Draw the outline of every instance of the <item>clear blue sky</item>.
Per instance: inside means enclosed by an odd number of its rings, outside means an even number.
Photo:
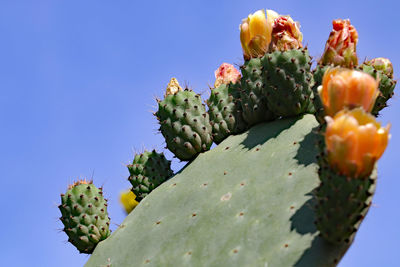
[[[163,149],[163,137],[154,133],[158,126],[150,112],[155,104],[154,96],[161,96],[171,76],[176,76],[182,83],[186,82],[199,93],[207,91],[208,85],[214,83],[213,72],[223,62],[242,64],[238,26],[242,18],[260,8],[271,8],[282,14],[289,14],[301,23],[304,39],[313,56],[320,56],[330,31],[332,19],[349,17],[359,32],[358,54],[360,59],[382,56],[392,59],[396,78],[400,77],[399,1],[323,1],[108,1],[91,0],[83,1],[29,1],[1,0],[0,5],[0,169],[1,245],[1,266],[82,266],[88,258],[66,242],[66,235],[58,230],[63,226],[57,219],[60,215],[58,210],[59,196],[70,182],[79,177],[94,177],[96,186],[104,184],[105,195],[109,198],[109,212],[114,224],[122,222],[124,215],[118,201],[119,191],[129,187],[125,165],[133,158],[134,151],[143,147]],[[388,148],[379,163],[379,180],[373,206],[362,226],[353,245],[339,266],[395,266],[398,261],[400,230],[398,157],[400,148],[400,99],[396,96],[390,101],[391,107],[384,111],[380,121],[392,123],[392,137]],[[180,165],[174,160],[174,167],[177,171]]]

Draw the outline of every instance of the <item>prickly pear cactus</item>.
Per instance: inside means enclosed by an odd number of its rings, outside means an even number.
[[[257,125],[241,135],[231,136],[214,149],[199,156],[179,173],[156,189],[142,201],[111,236],[97,247],[86,266],[172,266],[334,266],[341,258],[349,244],[332,245],[322,239],[314,224],[315,219],[313,190],[319,185],[316,160],[318,150],[315,144],[317,137],[315,130],[318,124],[313,115],[276,121]]]
[[[140,202],[111,236],[98,244],[86,266],[305,266],[336,266],[353,241],[358,230],[370,207],[377,179],[375,165],[388,145],[390,125],[382,126],[376,119],[373,109],[379,95],[378,103],[382,109],[394,90],[393,71],[390,60],[374,60],[361,66],[363,71],[355,70],[358,61],[356,53],[357,33],[348,20],[335,20],[323,56],[313,73],[310,68],[312,64],[307,49],[303,47],[300,25],[289,16],[280,15],[272,10],[260,10],[241,21],[240,38],[245,62],[241,67],[241,74],[231,65],[224,62],[216,72],[216,82],[207,103],[208,112],[197,93],[182,89],[174,77],[169,84],[163,100],[158,101],[157,118],[168,149],[180,159],[191,161],[171,179],[152,179],[155,173],[165,170],[165,162],[158,168],[150,154],[136,158],[130,169],[132,184]],[[212,142],[219,145],[209,152]],[[247,124],[240,124],[242,118]]]

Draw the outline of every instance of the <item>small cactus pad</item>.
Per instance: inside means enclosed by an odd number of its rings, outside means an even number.
[[[283,119],[258,125],[240,135],[231,135],[211,151],[201,154],[179,173],[161,185],[144,199],[127,217],[118,229],[104,242],[100,243],[87,263],[86,267],[111,266],[295,266],[301,267],[320,266],[335,266],[348,248],[348,244],[332,245],[321,238],[314,224],[315,218],[313,207],[314,203],[312,191],[319,185],[316,160],[318,150],[315,145],[316,137],[314,131],[318,124],[313,115],[308,114],[298,118]]]
[[[136,201],[141,201],[145,197],[153,190],[173,175],[173,171],[171,169],[171,162],[167,160],[163,153],[158,153],[154,150],[152,151],[146,151],[140,154],[136,154],[132,163],[132,164],[127,165],[130,175],[128,179],[132,185],[132,191],[136,196]]]
[[[380,93],[377,98],[373,109],[371,112],[373,115],[378,116],[379,112],[380,111],[387,106],[387,101],[392,97],[394,93],[393,92],[396,85],[396,81],[384,73],[384,71],[375,69],[374,67],[366,64],[364,64],[359,68],[363,71],[369,74],[375,78],[375,79],[379,79],[379,87]]]
[[[103,197],[102,189],[99,189],[90,182],[85,181],[79,181],[70,186],[67,192],[61,195],[61,200],[62,204],[59,207],[62,215],[60,219],[64,225],[64,230],[69,237],[68,241],[72,243],[80,252],[90,254],[99,242],[107,238],[110,234],[109,226],[110,222],[107,211],[107,202]]]
[[[265,55],[261,60],[263,67],[263,72],[266,86],[265,91],[267,96],[269,109],[276,115],[284,117],[293,116],[305,113],[314,113],[314,107],[313,100],[314,96],[311,88],[313,83],[313,78],[310,70],[311,60],[307,49],[294,49],[286,51],[276,51]]]
[[[160,124],[160,129],[166,141],[167,147],[178,158],[183,161],[191,160],[199,153],[210,149],[212,142],[212,128],[209,120],[209,116],[202,101],[201,96],[186,88],[185,90],[166,95],[165,99],[158,103],[159,108],[156,114]]]
[[[271,121],[274,117],[273,113],[269,110],[268,105],[267,97],[265,93],[265,86],[262,74],[263,67],[259,58],[254,58],[245,62],[241,69],[242,74],[241,85],[241,91],[240,95],[243,112],[243,117],[249,127],[258,123],[267,121]]]
[[[213,128],[213,141],[218,144],[231,134],[234,134],[242,132],[246,129],[246,125],[242,117],[242,115],[240,103],[237,98],[239,93],[237,89],[238,84],[222,84],[218,87],[211,90],[211,95],[207,102],[209,108],[208,112],[210,116],[210,121]]]

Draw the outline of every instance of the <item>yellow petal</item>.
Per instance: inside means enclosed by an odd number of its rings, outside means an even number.
[[[258,35],[266,37],[268,36],[268,29],[267,22],[264,10],[259,10],[253,14],[249,14],[249,27],[251,40],[254,37]]]

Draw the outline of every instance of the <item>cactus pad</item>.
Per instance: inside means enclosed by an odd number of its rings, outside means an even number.
[[[230,136],[212,150],[201,154],[179,173],[161,185],[144,199],[111,236],[97,247],[85,266],[263,266],[335,266],[349,246],[345,243],[338,245],[331,245],[321,238],[314,224],[315,218],[313,210],[313,191],[319,184],[316,160],[318,150],[315,144],[317,137],[313,130],[319,125],[312,114],[296,118],[284,119],[257,125],[241,135]]]

